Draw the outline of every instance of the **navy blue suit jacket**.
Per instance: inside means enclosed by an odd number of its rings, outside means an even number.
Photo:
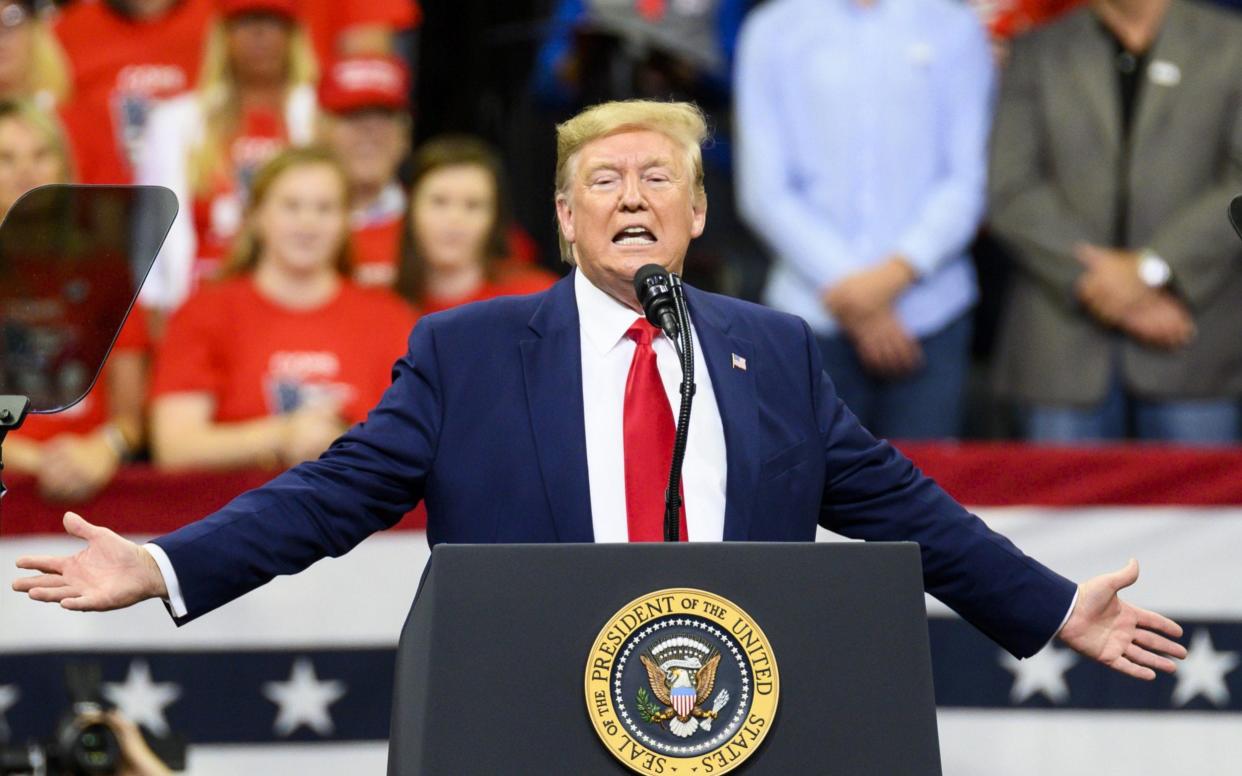
[[[424,317],[410,334],[409,352],[394,365],[393,384],[365,421],[349,431],[316,461],[301,464],[208,517],[155,540],[173,562],[191,620],[280,575],[296,573],[324,556],[342,555],[372,533],[393,525],[421,499],[427,504],[429,542],[592,542],[593,534],[584,431],[579,322],[571,275],[544,293],[491,300]],[[871,436],[836,396],[808,327],[802,320],[755,305],[687,288],[688,302],[718,403],[727,449],[725,540],[813,541],[817,524],[855,539],[917,541],[921,546],[926,589],[1015,655],[1032,655],[1055,633],[1071,602],[1076,586],[1027,556],[956,503],[891,446]],[[746,359],[746,370],[732,367],[733,353]]]

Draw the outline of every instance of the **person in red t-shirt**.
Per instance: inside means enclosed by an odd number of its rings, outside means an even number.
[[[386,289],[364,289],[351,282],[348,246],[348,187],[343,169],[330,152],[312,146],[283,151],[256,173],[242,231],[222,279],[205,285],[172,318],[158,357],[152,392],[152,448],[156,465],[173,468],[192,467],[220,469],[253,466],[287,466],[319,455],[349,424],[361,421],[389,384],[391,365],[403,352],[415,316],[408,306]]]
[[[403,236],[402,255],[394,288],[424,314],[466,303],[499,296],[533,293],[547,288],[558,279],[552,273],[512,260],[508,242],[510,226],[501,161],[485,142],[469,136],[446,136],[425,142],[414,154],[408,225]]]
[[[53,27],[70,63],[70,96],[62,114],[71,141],[78,180],[87,183],[129,183],[133,167],[139,155],[149,114],[156,102],[182,93],[194,87],[209,22],[215,11],[215,0],[80,0],[67,6]]]
[[[165,312],[175,309],[202,279],[217,273],[239,228],[249,179],[263,162],[288,145],[305,145],[313,139],[316,104],[314,88],[317,66],[305,31],[296,16],[297,0],[215,0],[221,15],[209,34],[197,91],[165,102],[153,111],[136,175],[137,182],[169,186],[183,204],[142,292],[143,306]]]
[[[385,56],[343,57],[325,70],[319,86],[319,103],[324,115],[322,122],[322,137],[342,161],[349,175],[354,210],[351,219],[355,280],[364,285],[391,286],[395,278],[403,220],[407,207],[405,192],[397,176],[399,166],[408,153],[412,122],[408,108],[409,79],[405,65],[397,57]]]
[[[390,54],[394,51],[393,37],[395,33],[416,27],[421,20],[421,8],[415,0],[300,0],[300,12],[310,32],[319,61],[326,62],[341,56]]]
[[[148,343],[143,318],[135,314],[122,329],[104,371],[104,387],[90,391],[79,403],[57,415],[30,415],[21,428],[8,436],[5,446],[5,462],[11,470],[36,476],[43,496],[60,501],[72,502],[88,500],[111,480],[125,457],[141,446]],[[68,156],[64,136],[54,117],[27,102],[0,101],[0,214],[6,214],[24,192],[41,185],[64,182],[68,177]]]

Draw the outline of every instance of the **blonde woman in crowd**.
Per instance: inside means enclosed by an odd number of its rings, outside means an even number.
[[[143,441],[143,404],[145,393],[147,337],[141,316],[133,316],[122,330],[107,363],[102,385],[68,410],[55,415],[33,415],[5,441],[5,463],[10,470],[35,476],[43,496],[66,503],[88,500],[111,480],[121,464]],[[71,172],[63,133],[55,118],[28,101],[0,101],[0,215],[6,214],[23,193],[38,186],[69,181]]]
[[[169,186],[177,195],[183,207],[143,290],[143,305],[166,313],[176,308],[202,279],[216,274],[240,226],[242,212],[253,171],[285,146],[309,144],[314,135],[316,61],[306,33],[297,17],[295,0],[218,0],[220,15],[209,33],[197,91],[169,101],[153,111],[136,173],[137,182]]]
[[[64,52],[47,26],[36,14],[33,2],[0,2],[0,99],[30,99],[40,108],[50,111],[65,101],[70,92],[68,64]]]
[[[283,150],[256,173],[242,229],[221,280],[206,283],[171,319],[160,349],[152,390],[152,444],[155,463],[166,468],[284,467],[318,456],[350,424],[360,421],[389,384],[391,365],[404,351],[414,317],[410,309],[388,290],[361,288],[352,282],[349,252],[349,190],[346,175],[334,156],[316,146]]]
[[[471,302],[501,296],[532,293],[546,289],[558,279],[552,273],[510,260],[509,236],[511,223],[504,189],[502,165],[496,153],[485,142],[469,136],[445,136],[428,141],[414,153],[409,215],[395,289],[424,314]]]

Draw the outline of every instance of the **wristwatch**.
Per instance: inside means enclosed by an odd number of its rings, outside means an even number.
[[[1157,289],[1165,287],[1169,283],[1171,276],[1171,270],[1167,262],[1152,250],[1146,249],[1141,252],[1137,267],[1139,278],[1148,288]]]

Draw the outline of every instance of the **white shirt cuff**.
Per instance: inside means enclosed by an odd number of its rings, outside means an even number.
[[[181,594],[179,582],[171,561],[161,547],[153,543],[148,543],[143,545],[155,561],[162,575],[168,594],[165,600],[174,616],[179,618],[187,615],[188,611]]]
[[[1041,651],[1054,641],[1070,618],[1078,600],[1079,593],[1077,589],[1067,610],[1060,624],[1054,633],[1040,650]]]

